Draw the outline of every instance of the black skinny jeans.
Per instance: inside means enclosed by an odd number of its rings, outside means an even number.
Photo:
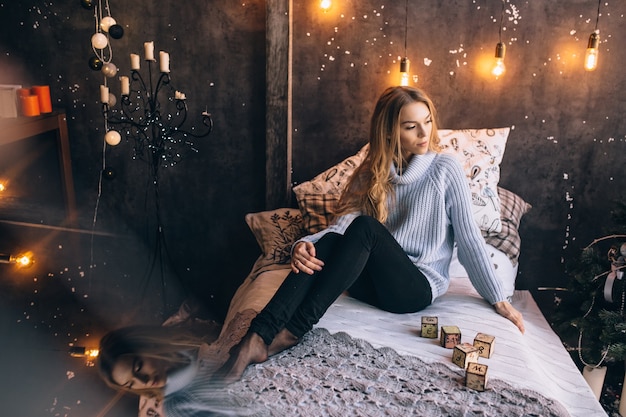
[[[312,329],[330,306],[345,290],[353,297],[387,311],[395,313],[406,313],[419,311],[431,304],[432,294],[429,283],[424,275],[410,260],[400,245],[380,222],[369,216],[361,216],[356,218],[342,235],[331,233],[326,234],[315,244],[317,257],[325,262],[323,269],[311,275],[301,272],[297,274],[291,272],[267,305],[251,323],[250,330],[260,335],[268,346],[283,327],[299,338]]]

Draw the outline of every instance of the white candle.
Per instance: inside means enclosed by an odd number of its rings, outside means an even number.
[[[602,390],[607,370],[606,366],[593,367],[586,364],[583,369],[583,376],[589,385],[597,400],[599,400]]]
[[[103,85],[101,85],[100,88],[100,101],[104,104],[108,104],[109,100],[109,89],[107,86]]]
[[[137,54],[130,54],[131,65],[131,69],[134,70],[139,70],[140,68],[140,56]]]
[[[122,76],[120,77],[121,89],[121,95],[129,95],[130,91],[130,84],[129,77],[127,76]]]
[[[160,51],[160,71],[163,73],[168,73],[170,72],[169,61],[169,53],[162,51]]]
[[[145,59],[148,60],[154,61],[154,42],[153,41],[144,43]]]

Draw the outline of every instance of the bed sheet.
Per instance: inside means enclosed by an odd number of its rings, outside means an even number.
[[[477,333],[486,333],[495,336],[495,349],[491,358],[480,358],[479,362],[488,365],[489,378],[501,379],[514,386],[533,390],[551,398],[559,400],[573,417],[607,416],[558,337],[553,331],[528,291],[515,291],[512,303],[524,315],[526,332],[523,336],[512,323],[498,315],[476,292],[467,278],[454,278],[447,293],[426,309],[418,313],[408,314],[387,313],[347,296],[340,297],[329,309],[317,325],[332,332],[345,332],[353,337],[365,340],[375,347],[389,347],[401,354],[416,356],[426,361],[447,363],[451,367],[457,367],[451,362],[452,350],[441,347],[438,340],[419,337],[422,316],[438,316],[439,325],[455,325],[460,328],[463,342],[472,343]]]

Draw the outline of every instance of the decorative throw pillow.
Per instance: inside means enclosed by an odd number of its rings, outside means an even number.
[[[356,154],[349,157],[316,176],[310,180],[293,187],[297,202],[303,217],[303,221],[304,229],[310,234],[315,233],[326,228],[331,222],[335,205],[338,201],[342,192],[351,176],[355,170],[362,162],[367,154],[369,148],[369,144],[365,144]]]
[[[250,213],[245,216],[246,222],[254,235],[262,251],[264,260],[269,264],[284,264],[290,262],[291,248],[294,242],[306,233],[303,229],[302,216],[299,210],[294,208],[279,208],[279,209],[254,213]]]
[[[517,265],[521,247],[521,238],[518,230],[523,216],[533,207],[521,197],[513,192],[502,187],[498,187],[498,192],[501,204],[501,219],[502,227],[500,232],[492,232],[482,231],[482,235],[487,243],[507,254],[513,265]]]
[[[533,207],[522,198],[522,197],[511,191],[502,187],[498,187],[498,193],[501,203],[501,218],[503,222],[505,221],[511,224],[515,229],[519,229],[522,217]]]
[[[500,212],[500,203],[497,188],[500,177],[500,164],[503,158],[510,127],[490,129],[438,130],[442,152],[454,155],[461,164],[466,174],[472,195],[472,205],[474,217],[481,229],[490,232],[500,232],[502,228]]]
[[[328,227],[332,220],[335,206],[339,200],[341,194],[331,193],[326,194],[301,194],[298,202],[302,216],[304,229],[310,234],[316,233]]]
[[[354,155],[347,158],[316,176],[310,180],[293,187],[298,202],[303,195],[310,194],[341,194],[349,179],[356,169],[362,162],[365,158],[369,149],[369,144],[366,144]]]

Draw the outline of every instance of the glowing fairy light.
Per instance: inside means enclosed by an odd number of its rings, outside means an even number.
[[[0,263],[15,264],[19,268],[25,268],[31,266],[34,262],[33,254],[31,252],[22,253],[17,255],[5,254],[0,254]]]
[[[85,365],[89,367],[94,366],[97,359],[99,355],[99,349],[95,348],[89,348],[81,346],[71,346],[69,350],[70,357],[80,358],[84,358],[86,361]]]

